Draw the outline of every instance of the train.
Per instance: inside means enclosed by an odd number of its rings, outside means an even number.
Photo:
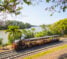
[[[29,48],[35,46],[46,44],[53,42],[57,42],[60,41],[59,36],[60,35],[53,35],[51,36],[47,36],[35,38],[32,38],[19,40],[14,41],[12,45],[13,50],[19,51],[23,49]]]

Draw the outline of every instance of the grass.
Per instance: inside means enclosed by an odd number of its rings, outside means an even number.
[[[67,35],[62,36],[66,38],[67,38]]]
[[[45,55],[49,53],[52,53],[58,50],[63,50],[61,49],[67,48],[67,47],[66,43],[65,45],[56,47],[54,48],[50,48],[49,50],[39,53],[29,56],[28,56],[22,59],[36,59],[34,58],[39,57]]]
[[[0,30],[1,31],[7,31],[5,30]]]

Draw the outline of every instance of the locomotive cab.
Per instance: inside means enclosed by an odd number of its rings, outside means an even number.
[[[18,46],[17,48],[19,40],[15,40],[12,45],[13,50],[17,50]]]

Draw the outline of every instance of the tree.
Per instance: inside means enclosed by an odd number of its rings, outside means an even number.
[[[0,38],[0,45],[2,45],[2,40],[4,39]]]
[[[52,5],[48,7],[47,7],[44,9],[52,12],[51,17],[52,15],[52,14],[56,12],[60,13],[61,12],[65,12],[67,8],[67,0],[45,0],[49,3],[52,3]]]
[[[42,31],[45,31],[47,30],[47,26],[43,24],[39,26],[44,30]]]
[[[14,20],[7,20],[6,22],[5,20],[6,27],[10,26],[8,25],[19,26],[20,29],[24,29],[25,28],[25,24],[22,22]]]
[[[21,40],[22,33],[19,29],[19,26],[8,26],[8,29],[5,31],[9,33],[8,38],[9,42],[12,43],[13,43],[13,41],[20,38]]]
[[[35,31],[35,28],[31,28],[31,30],[34,34]]]
[[[12,13],[17,15],[20,14],[20,11],[22,8],[23,7],[23,3],[27,4],[27,5],[31,5],[31,4],[37,4],[37,3],[45,2],[46,1],[48,4],[51,3],[53,5],[50,6],[45,8],[45,10],[52,11],[52,14],[51,15],[53,14],[54,12],[62,12],[63,11],[64,12],[67,9],[67,0],[0,0],[0,11],[4,11],[9,13]],[[22,5],[20,6],[21,3]],[[18,5],[19,5],[19,6]],[[19,6],[20,6],[20,7]],[[22,6],[22,7],[21,7]],[[57,9],[58,8],[58,9]]]
[[[49,4],[52,4],[50,5],[44,9],[47,11],[50,11],[51,12],[50,16],[52,16],[55,12],[62,13],[60,12],[65,12],[67,9],[67,0],[34,0],[34,1],[32,0],[31,0],[31,4],[32,3],[35,1],[35,3],[37,2],[38,3],[45,2],[45,1]]]
[[[30,0],[31,4],[36,3],[37,4],[42,2],[46,3],[45,2],[52,5],[47,6],[45,9],[46,10],[52,12],[51,15],[52,17],[52,14],[56,12],[60,13],[61,12],[65,12],[67,8],[67,0]],[[25,0],[27,1],[29,0]]]
[[[21,7],[17,5],[21,4],[20,3],[19,0],[0,0],[0,11],[1,11],[5,13],[13,13],[17,15],[20,13]]]
[[[22,32],[23,35],[25,35],[25,39],[29,38],[33,38],[35,34],[32,30],[27,30],[23,29]]]
[[[32,26],[28,23],[25,23],[25,28],[30,28]]]
[[[51,30],[53,34],[63,34],[61,35],[67,34],[67,18],[66,18],[64,19],[63,19],[55,23],[50,26],[50,30]]]
[[[22,9],[22,6],[20,6],[20,4],[26,3],[27,5],[30,5],[31,4],[31,1],[28,1],[28,0],[0,0],[0,11],[5,13],[6,12],[6,13],[12,13],[16,15],[20,14],[20,11]],[[19,6],[18,5],[19,5]]]
[[[9,25],[15,26],[19,26],[20,29],[30,28],[32,25],[28,23],[27,24],[23,22],[14,20],[7,20],[5,21],[0,21],[0,30],[2,30],[3,28],[3,30],[8,28]]]
[[[42,31],[40,32],[35,32],[37,33],[33,36],[38,37],[42,37],[47,35],[47,32],[46,31]]]

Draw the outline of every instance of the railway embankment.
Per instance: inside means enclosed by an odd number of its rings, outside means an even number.
[[[44,51],[40,52],[36,54],[33,54],[29,56],[23,58],[24,59],[58,59],[62,54],[67,53],[67,44],[63,44],[63,45],[51,48],[48,49]],[[22,59],[22,58],[21,58],[21,59]]]
[[[24,49],[22,52],[19,53],[18,52],[17,53],[13,51],[8,51],[8,52],[0,53],[0,58],[4,58],[7,59],[7,58],[17,58],[18,59],[18,58],[20,59],[20,58],[22,59],[22,58],[25,58],[26,57],[26,58],[36,54],[35,55],[45,51],[44,52],[48,50],[49,51],[50,49],[54,52],[51,52],[51,53],[55,52],[53,49],[53,48],[55,49],[55,47],[58,47],[56,48],[56,51],[58,51],[58,49],[65,49],[67,47],[67,39],[66,38],[61,40],[63,40],[63,42],[57,42],[57,43],[54,43],[52,44],[51,42],[50,44],[44,45],[43,46],[39,46],[39,47],[31,48],[25,51]],[[62,46],[62,47],[58,48],[59,46]],[[46,52],[48,55],[49,53]],[[63,45],[65,45],[63,46]],[[38,56],[38,57],[40,57]],[[11,52],[11,53],[10,52]],[[41,55],[41,54],[40,54]],[[36,57],[37,58],[37,57]],[[29,59],[29,58],[28,58]],[[35,59],[35,58],[34,59]]]

